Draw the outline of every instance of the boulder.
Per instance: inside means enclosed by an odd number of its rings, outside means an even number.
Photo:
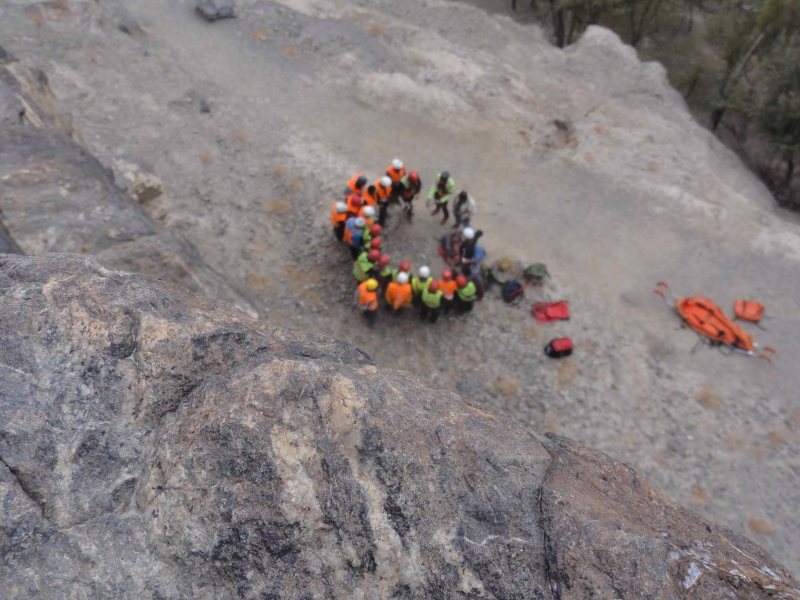
[[[6,598],[114,597],[119,598],[388,598],[800,598],[796,581],[755,543],[670,502],[624,464],[563,438],[537,435],[516,420],[434,388],[416,376],[379,368],[357,348],[322,337],[280,329],[249,319],[229,306],[200,298],[178,286],[111,269],[95,258],[72,255],[22,256],[0,255],[0,480],[0,497],[5,515],[0,530],[0,576]]]
[[[196,12],[207,21],[212,22],[221,19],[235,17],[234,3],[223,0],[199,0],[196,6]]]

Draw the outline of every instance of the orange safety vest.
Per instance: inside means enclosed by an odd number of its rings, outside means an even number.
[[[385,200],[389,195],[391,191],[391,188],[386,188],[381,185],[380,182],[376,182],[375,185],[376,190],[377,198],[381,200]],[[365,199],[366,201],[366,196]]]
[[[367,280],[360,284],[358,287],[357,301],[360,307],[364,310],[376,310],[378,305],[376,292],[367,290],[367,284],[369,280]]]
[[[405,167],[401,168],[399,171],[394,169],[394,167],[390,165],[386,171],[386,175],[390,177],[394,183],[398,183],[405,176],[406,172]]]
[[[440,281],[440,289],[443,293],[444,298],[448,300],[452,300],[457,290],[457,285],[456,281],[452,280],[448,282]]]
[[[410,284],[400,284],[397,282],[391,282],[387,287],[385,295],[386,302],[396,310],[397,310],[408,305],[412,302],[412,293]]]
[[[335,210],[338,203],[339,202],[335,202],[332,207],[331,212],[331,221],[334,226],[335,227],[341,223],[345,222],[347,218],[347,213],[339,213]]]
[[[378,199],[376,195],[371,195],[367,189],[365,189],[362,196],[366,205],[375,206],[377,203]],[[377,194],[377,189],[376,192]]]
[[[353,194],[348,194],[347,200],[346,205],[347,203],[347,213],[358,214],[363,204],[360,206],[356,206],[353,201],[361,197],[355,193]]]
[[[357,179],[365,175],[362,173],[358,173],[348,182],[346,186],[349,190],[349,192],[361,196],[366,189],[366,185],[359,189],[356,186]]]
[[[363,211],[369,205],[365,204],[361,207],[361,208],[358,213],[358,217],[360,217],[364,219],[367,225],[366,224],[365,230],[368,230],[373,224],[373,220],[364,216]]]

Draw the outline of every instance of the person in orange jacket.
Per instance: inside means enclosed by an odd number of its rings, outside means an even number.
[[[376,193],[379,210],[378,223],[384,226],[388,211],[388,207],[392,190],[392,179],[388,176],[383,176],[375,185]]]
[[[347,218],[347,205],[343,202],[339,201],[334,203],[331,209],[331,221],[333,226],[334,234],[337,240],[341,242],[343,240],[343,236],[345,225]]]
[[[377,189],[375,185],[371,185],[367,187],[362,196],[365,203],[369,205],[375,207],[378,203],[378,198]]]
[[[370,278],[358,285],[355,295],[355,300],[358,307],[364,313],[369,328],[373,328],[377,317],[378,302],[376,290],[378,289],[378,282],[374,279]]]
[[[349,216],[348,218],[354,216],[358,216],[361,209],[364,204],[364,199],[360,195],[354,194],[349,194],[346,199],[347,212]]]
[[[359,173],[351,179],[346,185],[344,192],[345,197],[351,194],[355,194],[361,196],[364,192],[367,181],[366,177],[363,173]]]
[[[364,204],[361,208],[359,212],[359,216],[363,218],[367,224],[367,227],[371,227],[374,223],[375,217],[375,211],[374,207]]]
[[[457,282],[454,280],[452,272],[449,268],[442,271],[442,276],[439,287],[443,294],[442,302],[443,314],[448,315],[453,306],[455,297],[458,287]]]
[[[396,280],[389,283],[386,290],[385,297],[387,308],[394,309],[396,315],[398,315],[402,309],[412,304],[412,292],[407,273],[402,271],[398,273]]]
[[[392,183],[397,183],[402,180],[406,173],[403,163],[400,159],[395,158],[392,163],[387,169],[385,174],[391,179]]]

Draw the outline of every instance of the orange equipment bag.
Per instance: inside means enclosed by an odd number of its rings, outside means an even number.
[[[735,300],[734,309],[735,318],[746,321],[757,323],[762,319],[765,311],[765,306],[755,301]]]
[[[680,298],[676,301],[675,306],[680,315],[691,328],[698,333],[707,337],[714,341],[748,352],[755,351],[755,346],[751,336],[745,332],[729,318],[725,314],[715,303],[702,296],[696,296],[689,298]]]

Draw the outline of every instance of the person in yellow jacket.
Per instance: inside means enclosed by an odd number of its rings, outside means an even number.
[[[458,305],[459,313],[463,314],[471,311],[473,308],[477,294],[477,289],[474,283],[470,281],[463,275],[459,275],[456,279],[457,285],[457,292],[456,296]]]
[[[411,284],[408,283],[408,275],[404,272],[399,272],[397,276],[396,281],[392,281],[388,284],[385,295],[385,299],[387,304],[387,308],[393,308],[396,315],[404,308],[408,306],[412,303],[412,295]]]
[[[438,319],[441,309],[443,294],[438,280],[432,280],[429,284],[422,292],[422,301],[420,315],[420,320],[435,323]]]
[[[373,274],[377,269],[378,262],[380,258],[380,250],[364,250],[354,263],[353,270],[353,276],[359,283],[364,281],[373,276]]]
[[[378,287],[378,282],[374,279],[370,278],[363,282],[357,287],[355,295],[355,300],[358,307],[364,314],[369,328],[373,328],[377,317],[378,300],[376,291]]]
[[[418,277],[412,277],[411,283],[413,298],[413,302],[415,306],[420,306],[423,289],[425,289],[434,280],[430,276],[430,269],[426,266],[421,266],[418,271]]]

